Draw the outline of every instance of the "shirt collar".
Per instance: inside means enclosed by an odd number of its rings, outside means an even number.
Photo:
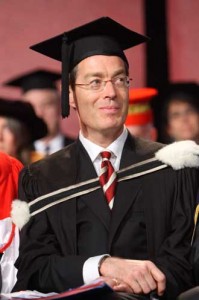
[[[106,148],[106,149],[92,142],[83,136],[82,132],[80,130],[79,137],[79,138],[84,147],[88,153],[89,157],[90,157],[92,162],[94,162],[99,155],[100,152],[107,150],[111,152],[116,158],[121,157],[122,150],[128,134],[126,127],[124,127],[122,134]]]

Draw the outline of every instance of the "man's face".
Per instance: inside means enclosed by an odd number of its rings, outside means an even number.
[[[47,125],[49,134],[51,135],[55,135],[57,134],[59,129],[60,109],[60,103],[59,101],[57,92],[53,90],[49,89],[32,89],[34,90],[30,90],[25,93],[23,98],[25,101],[30,103],[33,107],[37,116],[43,119],[43,120]]]
[[[17,143],[14,135],[9,128],[7,120],[8,119],[4,117],[0,117],[0,151],[1,151],[15,157],[17,156]]]
[[[92,141],[96,134],[103,135],[109,134],[114,131],[116,135],[121,133],[128,110],[128,87],[115,87],[112,82],[108,81],[103,89],[99,91],[95,90],[91,90],[86,86],[78,86],[76,85],[74,91],[70,91],[70,105],[77,110],[79,116],[81,129],[85,137],[90,138]],[[116,56],[111,56],[96,55],[87,58],[80,62],[77,68],[76,84],[86,84],[96,80],[109,80],[118,77],[123,77],[127,75],[124,63],[122,59]]]
[[[189,139],[194,140],[196,140],[199,136],[199,116],[198,112],[188,103],[184,102],[176,101],[170,103],[168,111],[168,124],[167,131],[170,136],[176,141]]]

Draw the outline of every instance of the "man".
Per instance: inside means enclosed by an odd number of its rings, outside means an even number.
[[[153,141],[157,141],[157,130],[154,125],[154,120],[153,113],[152,109],[150,105],[150,102],[158,93],[157,89],[153,88],[138,88],[136,89],[130,89],[129,92],[129,105],[128,114],[125,123],[129,132],[135,137],[138,137]]]
[[[37,69],[25,74],[24,74],[5,83],[7,85],[21,88],[23,93],[22,98],[24,101],[29,102],[33,106],[38,117],[42,118],[46,124],[48,128],[48,134],[43,138],[34,142],[34,147],[37,153],[40,153],[40,157],[51,154],[59,150],[73,142],[74,140],[71,138],[63,135],[60,130],[60,97],[57,89],[55,83],[60,77],[60,73],[54,72],[48,70],[42,69]]]
[[[191,82],[186,82],[182,83],[178,83],[170,84],[166,90],[160,96],[162,100],[164,100],[163,118],[163,122],[165,138],[166,142],[178,141],[187,139],[192,140],[199,144],[199,87],[197,83]]]
[[[19,198],[29,202],[31,219],[22,229],[20,254],[16,264],[18,271],[18,281],[14,290],[33,289],[45,292],[56,291],[60,292],[89,282],[101,276],[117,293],[114,299],[149,299],[150,292],[155,292],[160,296],[165,295],[166,299],[174,299],[179,293],[192,285],[191,267],[189,259],[190,241],[193,227],[194,195],[197,177],[194,169],[174,171],[171,167],[154,159],[154,152],[161,148],[160,144],[144,142],[130,136],[124,126],[125,119],[128,111],[128,96],[129,90],[128,63],[123,50],[143,42],[148,39],[126,28],[109,18],[101,18],[32,47],[31,48],[63,62],[63,115],[68,115],[67,94],[68,71],[70,74],[70,106],[77,111],[80,123],[80,135],[77,141],[65,149],[25,169],[21,174]],[[165,157],[164,151],[159,153],[159,157]],[[28,220],[28,212],[21,219]],[[56,49],[62,45],[62,53]],[[168,163],[172,159],[167,155]],[[180,168],[184,162],[175,167]],[[190,156],[192,151],[188,146]]]

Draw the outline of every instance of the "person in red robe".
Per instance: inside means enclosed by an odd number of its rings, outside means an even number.
[[[14,267],[14,262],[18,254],[18,246],[19,242],[18,231],[13,223],[12,223],[10,215],[12,202],[17,196],[18,190],[18,179],[19,173],[23,166],[21,162],[14,158],[0,151],[0,253],[1,261],[0,259],[1,277],[1,292],[10,292],[15,282],[16,278],[16,270]]]

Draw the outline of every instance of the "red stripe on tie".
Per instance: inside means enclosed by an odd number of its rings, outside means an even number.
[[[111,153],[107,151],[104,151],[100,153],[100,154],[102,158],[101,169],[99,180],[104,192],[107,202],[108,203],[110,208],[112,208],[115,194],[117,180],[116,176],[116,172],[115,172],[113,167],[110,161]]]

